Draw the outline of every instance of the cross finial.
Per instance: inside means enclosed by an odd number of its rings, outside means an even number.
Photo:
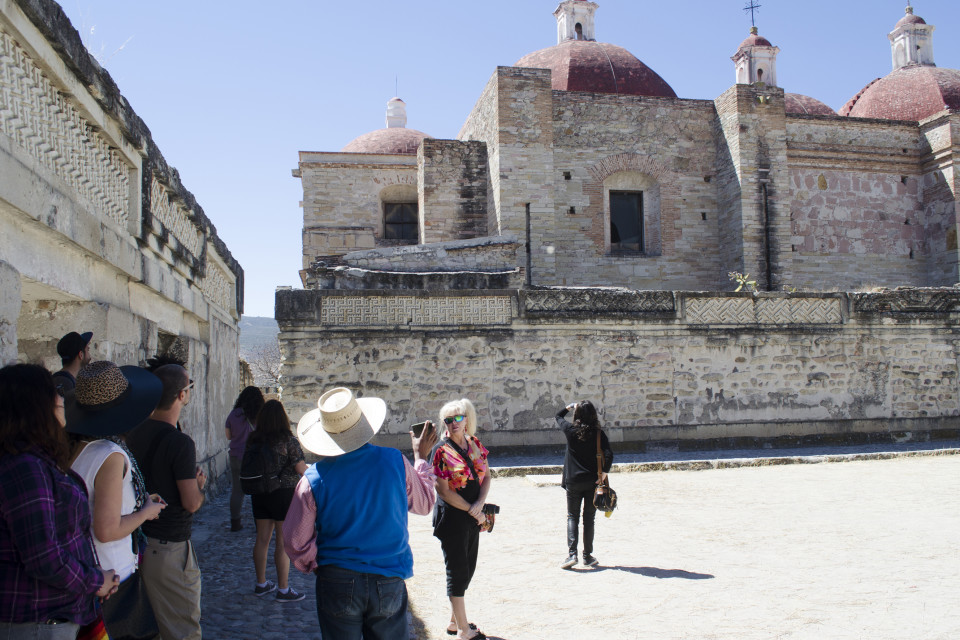
[[[753,27],[756,27],[755,20],[755,12],[762,6],[754,1],[756,0],[747,0],[747,3],[743,10],[746,12],[749,11],[751,16],[751,23]]]

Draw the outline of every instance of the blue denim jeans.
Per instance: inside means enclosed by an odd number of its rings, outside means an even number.
[[[71,622],[59,622],[55,624],[35,623],[12,623],[0,622],[0,640],[75,640],[79,629],[79,625]]]
[[[334,640],[388,640],[400,640],[410,637],[406,615],[408,604],[407,590],[403,579],[367,573],[361,573],[329,565],[318,567],[316,586],[317,610],[322,637]]]

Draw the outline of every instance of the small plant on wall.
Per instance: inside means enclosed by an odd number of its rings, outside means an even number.
[[[755,280],[750,280],[749,274],[744,274],[734,271],[728,272],[728,277],[738,285],[734,292],[738,292],[745,289],[750,292],[757,292],[757,284]]]

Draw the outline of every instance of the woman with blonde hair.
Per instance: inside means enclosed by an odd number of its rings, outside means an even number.
[[[485,635],[474,625],[468,622],[465,605],[465,593],[474,574],[477,560],[481,527],[486,521],[484,507],[491,483],[486,449],[475,435],[477,426],[476,409],[469,399],[464,398],[446,404],[440,409],[439,418],[446,431],[445,436],[434,449],[432,456],[438,498],[434,513],[434,534],[440,541],[446,568],[447,594],[451,604],[451,620],[446,632],[463,640],[484,639]]]

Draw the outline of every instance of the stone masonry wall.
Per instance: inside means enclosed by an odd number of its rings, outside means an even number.
[[[924,195],[924,212],[929,246],[928,253],[928,280],[929,284],[950,285],[960,281],[960,249],[957,239],[960,222],[960,178],[956,169],[960,163],[960,113],[932,118],[920,125],[924,140],[930,145],[931,158],[925,162],[922,180]]]
[[[489,176],[486,144],[478,141],[468,141],[424,139],[418,152],[419,207],[423,224],[421,239],[424,243],[440,242],[487,236],[488,222],[487,201]]]
[[[924,283],[926,279],[926,257],[928,253],[919,181],[917,177],[855,171],[822,170],[797,168],[791,171],[793,197],[790,206],[793,227],[794,279],[789,285],[809,289],[853,289],[881,286],[896,286],[906,283]]]
[[[354,250],[375,248],[382,237],[383,217],[382,196],[404,191],[407,195],[404,201],[417,202],[417,157],[367,154],[316,153],[302,152],[297,175],[301,178],[304,192],[303,209],[303,268],[307,269],[315,259],[332,256],[337,257]]]
[[[716,183],[711,183],[717,158],[712,127],[716,116],[712,102],[554,91],[554,213],[546,239],[556,258],[556,275],[550,280],[536,278],[538,284],[575,286],[606,285],[645,289],[714,289],[718,284],[720,273]],[[641,253],[611,254],[608,194],[611,189],[644,192],[645,250]]]
[[[885,433],[894,437],[956,429],[960,423],[960,399],[957,392],[960,294],[956,289],[895,291],[876,294],[720,294],[560,288],[497,292],[402,295],[313,291],[278,292],[277,311],[284,360],[282,390],[284,402],[294,420],[312,407],[325,388],[346,385],[360,394],[384,397],[390,410],[380,443],[408,447],[407,424],[434,417],[442,403],[458,397],[470,397],[478,407],[482,441],[493,447],[560,445],[552,417],[562,405],[578,399],[592,399],[602,410],[602,420],[614,441],[638,446],[654,441],[800,439],[830,434]]]
[[[490,79],[457,136],[458,140],[471,141],[480,141],[486,143],[488,161],[487,226],[489,235],[499,235],[505,233],[500,217],[500,161],[499,154],[494,152],[499,144],[498,127],[498,103],[499,69]]]

